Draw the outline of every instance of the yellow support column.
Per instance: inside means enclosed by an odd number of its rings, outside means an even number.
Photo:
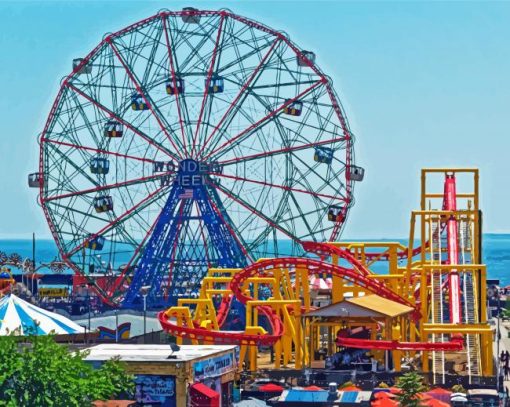
[[[344,297],[344,279],[338,276],[334,275],[332,277],[332,303],[337,303],[343,301]],[[339,263],[338,255],[333,254],[332,257],[332,264],[336,265],[340,264]]]
[[[304,342],[302,336],[303,335],[301,317],[301,308],[299,305],[295,305],[294,308],[295,328],[296,332],[295,339],[295,369],[301,369],[302,367],[303,356],[302,351],[302,346]]]

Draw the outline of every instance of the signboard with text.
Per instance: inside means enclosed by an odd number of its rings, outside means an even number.
[[[42,287],[38,289],[38,293],[39,297],[67,297],[69,293],[67,288],[54,288]]]
[[[151,375],[135,375],[135,396],[136,400],[139,405],[155,405],[163,407],[176,407],[175,384],[175,376]]]
[[[207,378],[216,377],[233,370],[235,365],[234,360],[234,356],[233,352],[225,355],[219,356],[201,361],[195,362],[193,370],[194,374],[194,382],[201,381]]]

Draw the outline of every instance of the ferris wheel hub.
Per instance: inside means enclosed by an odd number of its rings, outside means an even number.
[[[183,187],[194,187],[203,185],[205,182],[205,176],[207,173],[207,166],[202,163],[192,159],[185,159],[179,162],[177,175],[175,180],[177,184]]]
[[[189,188],[198,187],[206,184],[211,175],[221,173],[221,168],[217,162],[204,162],[187,158],[179,161],[175,181],[180,187]]]

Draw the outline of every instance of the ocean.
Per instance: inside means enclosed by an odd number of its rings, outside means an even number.
[[[488,272],[488,277],[492,279],[499,279],[503,286],[510,285],[510,234],[483,234],[483,247],[482,251],[483,261],[487,266]],[[17,252],[23,259],[32,257],[32,240],[12,240],[0,239],[0,251],[10,255]],[[51,240],[41,240],[36,240],[36,262],[37,264],[50,262],[58,258],[58,252],[55,243]],[[398,241],[405,244],[407,241],[400,239],[384,239],[384,241]]]

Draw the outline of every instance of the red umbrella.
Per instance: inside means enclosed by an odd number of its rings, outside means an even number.
[[[269,383],[259,387],[259,391],[264,392],[283,392],[284,388],[278,385],[271,383]]]
[[[374,399],[392,399],[396,397],[396,395],[391,393],[385,392],[377,392],[374,397],[376,398]]]
[[[325,390],[316,386],[308,386],[310,387],[305,387],[304,390],[311,391],[321,391]]]
[[[424,405],[432,407],[448,407],[451,405],[449,404],[436,399],[431,399],[423,402]]]
[[[399,394],[403,391],[400,388],[396,387],[390,387],[389,389],[391,393],[395,394]]]
[[[398,401],[385,398],[387,399],[380,399],[372,402],[371,405],[373,407],[398,407],[399,405]]]

